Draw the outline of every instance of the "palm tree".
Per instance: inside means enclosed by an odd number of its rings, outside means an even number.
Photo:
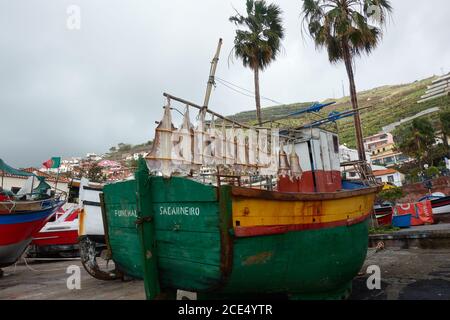
[[[351,101],[354,112],[355,128],[358,151],[360,160],[366,161],[363,140],[354,75],[353,66],[354,58],[364,53],[370,54],[377,46],[380,43],[382,35],[382,27],[385,25],[387,17],[391,12],[392,8],[389,0],[304,0],[302,9],[303,15],[303,21],[306,25],[308,31],[315,43],[317,48],[326,48],[328,53],[329,61],[332,63],[344,62],[349,80],[350,88]]]
[[[244,29],[237,29],[233,49],[235,57],[242,60],[244,67],[249,67],[254,73],[255,95],[256,108],[259,125],[262,123],[259,81],[259,72],[265,69],[269,64],[275,60],[281,48],[281,41],[284,36],[284,30],[282,25],[281,10],[276,4],[267,4],[265,0],[256,1],[254,0],[247,0],[246,5],[246,10],[247,16],[242,16],[239,12],[234,16],[230,17],[229,20]]]
[[[447,154],[446,155],[448,158],[450,155],[450,149],[449,145],[448,140],[447,140],[450,135],[450,112],[448,111],[444,111],[440,113],[440,117],[441,129],[443,137],[442,138],[445,149]]]

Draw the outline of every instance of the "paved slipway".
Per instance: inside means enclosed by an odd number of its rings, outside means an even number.
[[[378,265],[381,270],[381,290],[368,290],[366,285],[368,275],[362,275],[356,278],[353,283],[353,293],[351,297],[352,300],[450,300],[450,249],[442,249],[388,249],[377,252],[373,249],[369,249],[368,257],[363,268],[362,272],[366,271],[368,266],[373,265]]]
[[[27,265],[19,264],[16,267],[12,266],[4,269],[4,277],[0,279],[0,299],[35,300],[44,300],[46,299],[57,300],[145,300],[144,286],[143,282],[135,280],[129,281],[123,281],[119,280],[111,281],[103,281],[92,278],[83,268],[80,261],[74,261],[63,261],[47,263],[35,263]],[[67,287],[67,279],[71,275],[67,273],[67,268],[72,265],[80,267],[81,281],[81,289],[69,290]]]
[[[377,252],[373,249],[369,249],[368,257],[360,275],[353,281],[353,289],[352,300],[422,300],[435,299],[450,300],[450,250],[430,249],[387,249]],[[49,263],[34,263],[28,266],[21,264],[3,269],[5,273],[4,277],[0,279],[0,299],[25,299],[38,300],[45,299],[68,300],[124,300],[140,300],[145,299],[143,282],[138,280],[126,281],[117,280],[113,281],[101,281],[93,278],[85,272],[79,261],[60,261]],[[368,274],[364,274],[369,265],[379,265],[382,275],[381,290],[368,290],[366,284]],[[69,276],[66,272],[69,265],[80,266],[81,274],[81,290],[68,290],[66,283]]]

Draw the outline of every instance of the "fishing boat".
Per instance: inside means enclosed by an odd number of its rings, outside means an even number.
[[[0,159],[0,169],[2,176],[2,187],[0,191],[0,268],[14,264],[32,241],[32,236],[40,230],[65,202],[61,199],[61,195],[49,195],[49,185],[41,178],[31,173],[20,171],[9,166]],[[5,173],[17,176],[30,177],[24,187],[16,194],[10,191],[3,189],[3,178]],[[34,179],[39,180],[39,186],[34,189]]]
[[[145,160],[141,158],[134,179],[105,185],[103,192],[102,210],[107,243],[114,263],[122,273],[144,280],[147,299],[158,298],[162,292],[180,290],[196,292],[198,297],[207,299],[272,293],[286,294],[293,299],[339,299],[348,297],[351,291],[352,280],[360,271],[366,256],[368,244],[368,219],[372,213],[376,194],[383,188],[372,179],[363,180],[358,188],[344,189],[340,173],[338,134],[316,127],[275,130],[249,127],[185,100],[166,94],[168,99],[163,118],[156,129],[153,148]],[[179,101],[187,106],[180,129],[175,128],[171,120],[171,101]],[[197,125],[193,127],[189,121],[189,107],[200,109]],[[213,179],[204,184],[204,175],[195,172],[204,172],[203,167],[215,167]],[[206,126],[205,113],[221,120],[221,128],[217,129],[213,119]],[[355,162],[360,170],[367,164]]]
[[[262,294],[285,294],[292,299],[340,299],[349,297],[353,279],[359,272],[366,257],[368,245],[368,221],[372,213],[376,195],[383,188],[376,181],[366,161],[354,161],[344,165],[354,167],[361,179],[360,183],[347,184],[342,182],[338,135],[322,126],[353,115],[356,111],[332,112],[329,117],[301,127],[287,128],[277,125],[280,118],[274,119],[266,126],[254,127],[216,113],[208,107],[222,41],[220,40],[211,68],[205,99],[202,106],[166,93],[164,114],[156,129],[151,150],[145,158],[140,158],[134,179],[106,184],[100,197],[106,244],[116,268],[121,274],[144,279],[146,298],[175,297],[177,290],[194,292],[198,299],[215,299],[258,296]],[[288,116],[317,112],[333,103],[317,104]],[[172,122],[172,109],[183,115],[178,127]],[[190,113],[192,109],[198,110],[195,126],[191,121]],[[172,103],[179,103],[185,107],[184,112],[179,111]]]
[[[394,211],[393,207],[390,205],[384,205],[386,206],[380,205],[374,207],[374,213],[377,220],[378,226],[391,226],[392,224],[393,217]]]
[[[33,235],[29,256],[36,258],[61,257],[63,258],[74,257],[79,257],[79,251],[78,228],[79,226],[78,219],[81,209],[78,205],[73,204],[58,216],[59,210],[55,220],[47,222],[43,228],[37,233]]]
[[[77,198],[81,209],[78,221],[78,229],[79,251],[82,264],[85,270],[93,277],[100,280],[113,280],[124,276],[116,270],[114,263],[109,263],[111,259],[105,237],[105,224],[102,213],[100,200],[103,188],[103,184],[91,182],[86,178],[82,178],[78,184]]]
[[[434,215],[450,214],[450,196],[446,196],[445,194],[438,192],[428,195],[427,195],[419,199],[418,202],[427,201],[425,200],[430,200],[431,202],[433,214]]]

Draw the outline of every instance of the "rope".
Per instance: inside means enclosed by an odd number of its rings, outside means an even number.
[[[64,270],[67,268],[52,269],[44,270],[38,270],[33,268],[28,264],[27,260],[28,259],[24,257],[22,258],[25,263],[26,267],[30,270],[34,272],[54,272]]]
[[[215,78],[223,85],[239,93],[253,98],[255,97],[255,93],[252,91],[245,88],[239,86],[231,82],[224,79],[222,79],[218,77]],[[286,104],[269,98],[262,96],[260,98],[277,104],[282,105],[286,105]],[[230,85],[236,88],[238,88],[242,90],[251,94],[252,95],[250,95],[240,92],[237,90],[228,86],[229,85]]]
[[[65,270],[65,268],[53,269],[43,270],[39,270],[35,269],[29,265],[26,256],[31,248],[29,246],[22,255],[21,259],[24,261],[26,267],[30,270],[37,273],[42,272],[53,272]],[[46,259],[46,261],[58,261],[62,259],[60,259]],[[14,266],[15,266],[13,274],[14,272],[15,274],[18,262],[16,262]],[[71,260],[81,260],[79,259],[70,259]],[[69,260],[69,259],[65,259],[65,260]]]

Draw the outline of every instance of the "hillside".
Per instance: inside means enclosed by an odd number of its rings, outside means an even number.
[[[416,103],[425,92],[427,87],[436,77],[431,77],[426,79],[407,84],[388,86],[384,86],[369,90],[360,92],[358,95],[360,108],[371,107],[361,111],[361,118],[364,136],[369,136],[379,132],[383,127],[433,107],[439,107],[442,109],[450,109],[450,97],[440,98],[420,104]],[[350,97],[346,97],[335,100],[336,104],[326,108],[318,114],[307,114],[300,117],[293,117],[279,121],[281,124],[288,126],[299,126],[326,117],[331,111],[342,111],[351,110]],[[301,103],[263,108],[262,111],[263,120],[271,119],[287,115],[299,110],[309,107],[314,102],[301,102]],[[120,160],[127,154],[131,154],[150,150],[151,146],[151,140],[150,142],[135,146],[125,144],[121,144],[108,154],[107,158],[116,160]],[[353,116],[337,122],[341,143],[345,143],[350,147],[356,147],[354,135]],[[228,117],[237,121],[245,123],[256,124],[256,111],[252,110],[242,112]],[[436,120],[437,114],[428,115],[432,120]],[[334,99],[329,99],[322,102],[330,102]]]
[[[440,98],[421,104],[416,104],[419,99],[425,92],[427,87],[436,77],[429,78],[408,84],[389,86],[384,86],[370,90],[361,92],[358,95],[360,108],[372,107],[361,111],[361,118],[364,136],[368,136],[379,132],[383,127],[400,120],[414,115],[424,110],[435,107],[441,107],[441,109],[450,109],[450,97]],[[301,118],[291,118],[280,122],[289,126],[305,124],[327,116],[332,111],[338,111],[351,110],[350,98],[346,97],[337,100],[335,105],[326,108],[319,113],[320,117],[316,115],[301,116]],[[276,117],[286,115],[309,106],[313,103],[311,102],[307,102],[288,105],[268,107],[262,110],[263,119],[266,120]],[[350,147],[355,147],[355,143],[353,121],[353,117],[338,121],[338,127],[341,143],[345,143]],[[238,121],[255,123],[256,111],[246,111],[230,117]],[[431,115],[430,118],[436,118],[436,115]],[[330,99],[324,102],[329,102],[334,100]]]

